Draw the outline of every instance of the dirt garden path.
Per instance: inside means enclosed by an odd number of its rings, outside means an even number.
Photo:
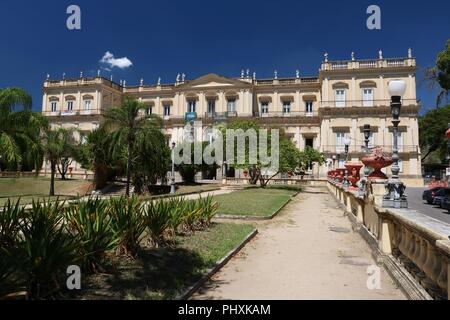
[[[278,217],[271,221],[258,223],[260,234],[233,259],[208,283],[194,295],[192,299],[328,299],[405,299],[404,295],[395,286],[384,269],[381,273],[381,290],[369,290],[366,283],[368,278],[367,271],[368,267],[375,264],[368,246],[358,234],[351,232],[351,225],[332,197],[323,188],[309,188],[293,200]]]

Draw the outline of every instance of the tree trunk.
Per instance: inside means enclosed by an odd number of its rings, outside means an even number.
[[[132,157],[132,143],[130,139],[129,138],[128,145],[128,150],[127,169],[127,173],[126,192],[126,196],[129,197],[130,197],[130,193],[131,175]]]
[[[50,188],[50,196],[55,196],[55,180],[56,168],[56,164],[53,160],[51,163],[51,171]]]

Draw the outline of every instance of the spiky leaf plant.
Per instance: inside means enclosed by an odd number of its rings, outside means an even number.
[[[68,266],[78,263],[76,256],[76,244],[75,240],[67,231],[63,213],[64,207],[64,203],[59,201],[53,202],[45,202],[33,201],[32,208],[25,216],[20,225],[20,238],[17,244],[17,247],[13,249],[16,270],[24,277],[29,297],[33,299],[38,299],[52,297],[61,288],[61,284],[64,280]]]
[[[124,254],[134,256],[139,252],[141,240],[146,229],[146,223],[144,215],[142,201],[137,196],[133,196],[130,198],[124,196],[119,198],[111,198],[109,206],[109,210],[112,222],[112,227],[118,238],[118,254]]]
[[[166,243],[165,235],[166,231],[170,228],[172,221],[172,216],[171,212],[172,208],[172,204],[168,201],[164,200],[159,200],[150,203],[144,209],[146,224],[149,231],[149,235],[152,241],[155,246],[160,246]]]
[[[97,198],[91,198],[86,201],[80,201],[69,209],[67,213],[67,219],[69,222],[69,230],[77,240],[78,245],[77,252],[82,261],[83,267],[89,271],[96,272],[104,270],[105,257],[107,252],[116,248],[119,240],[112,227],[112,221],[109,215],[108,209],[108,204],[105,200],[101,200]]]

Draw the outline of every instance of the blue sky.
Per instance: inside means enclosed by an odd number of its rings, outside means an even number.
[[[114,80],[125,79],[129,85],[138,84],[141,77],[147,83],[156,83],[159,76],[163,83],[174,82],[177,73],[184,72],[189,80],[210,72],[232,77],[239,76],[242,67],[256,72],[258,78],[272,77],[275,68],[281,77],[294,76],[297,68],[303,76],[317,75],[323,53],[327,51],[331,60],[348,59],[354,50],[357,58],[376,58],[380,48],[386,57],[406,56],[408,47],[412,47],[419,66],[423,68],[433,65],[437,54],[450,36],[450,2],[442,0],[416,1],[355,1],[301,1],[297,0],[257,1],[216,0],[202,1],[107,1],[103,0],[43,1],[4,1],[0,5],[0,27],[2,31],[2,43],[0,51],[0,87],[20,86],[33,94],[35,111],[41,108],[41,87],[47,73],[53,78],[61,78],[64,72],[69,77],[78,77],[81,70],[88,76],[94,76],[102,65],[98,62],[108,50],[117,58],[127,57],[134,65],[128,68],[112,70]],[[69,31],[66,27],[66,8],[72,4],[80,5],[82,14],[82,31]],[[382,29],[373,31],[366,28],[366,8],[372,4],[380,5],[382,12]],[[420,73],[418,79],[418,98],[424,102],[424,109],[433,107],[436,94],[420,83]],[[103,75],[109,77],[110,73],[104,70]]]

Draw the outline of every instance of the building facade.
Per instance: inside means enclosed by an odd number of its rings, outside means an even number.
[[[343,161],[345,137],[351,138],[350,158],[356,160],[361,156],[364,143],[363,126],[370,123],[372,130],[370,146],[382,146],[386,152],[392,151],[393,139],[388,85],[391,80],[402,79],[407,83],[407,91],[403,99],[399,137],[400,166],[402,177],[412,184],[421,179],[421,157],[419,145],[418,116],[420,105],[416,96],[416,63],[410,49],[406,58],[385,59],[380,51],[378,59],[368,60],[356,60],[353,53],[351,60],[329,61],[327,53],[316,77],[302,77],[298,70],[293,78],[279,78],[276,71],[272,79],[257,79],[256,74],[242,71],[239,78],[230,78],[209,74],[187,82],[184,75],[179,75],[174,83],[145,85],[142,79],[139,86],[127,86],[125,82],[118,84],[102,77],[56,80],[47,79],[44,83],[44,90],[42,111],[50,120],[53,127],[75,128],[83,132],[91,131],[99,126],[103,112],[110,107],[119,105],[125,95],[138,99],[150,107],[150,112],[164,118],[164,129],[170,142],[180,142],[189,134],[194,135],[196,140],[208,140],[209,129],[219,123],[225,123],[238,118],[258,121],[263,126],[281,126],[301,151],[308,145],[324,153],[328,161],[324,166],[313,168],[313,174],[324,177],[329,169]],[[186,119],[194,124],[193,132],[185,132]],[[74,171],[79,170],[78,165],[74,164]]]

